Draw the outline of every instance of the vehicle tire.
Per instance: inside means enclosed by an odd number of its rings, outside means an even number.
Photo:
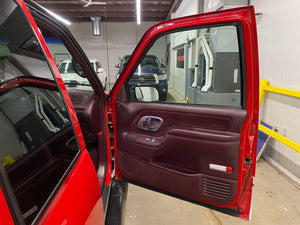
[[[165,94],[161,94],[159,98],[160,101],[166,101],[167,99],[167,93],[163,93]]]

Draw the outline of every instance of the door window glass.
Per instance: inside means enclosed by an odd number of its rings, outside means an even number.
[[[47,26],[44,22],[37,20],[39,28],[53,57],[54,58],[58,50],[65,52],[70,58],[59,63],[58,68],[65,85],[70,98],[73,104],[85,142],[87,151],[88,151],[92,160],[96,170],[98,170],[98,165],[104,164],[106,158],[101,135],[104,135],[103,130],[103,124],[100,119],[103,112],[99,92],[99,88],[97,91],[97,85],[95,81],[96,63],[94,59],[90,60],[89,64],[86,64],[85,60],[79,55],[74,52],[75,46],[71,44],[69,39],[64,38],[64,33],[60,30],[55,30],[51,27]],[[98,172],[98,175],[102,178],[100,182],[101,186],[104,182],[104,176],[100,176]],[[92,70],[89,70],[88,66],[92,66]],[[106,170],[100,170],[104,173]],[[53,40],[56,40],[54,45]]]
[[[196,29],[185,31],[180,31],[164,35],[157,39],[141,60],[134,72],[130,77],[127,83],[129,100],[133,101],[158,101],[168,103],[177,103],[222,106],[242,107],[242,80],[241,65],[238,34],[238,26],[232,25],[221,25],[212,27]],[[149,91],[145,88],[139,88],[139,96],[143,96],[143,98],[136,98],[137,87],[148,87]],[[122,61],[121,66],[124,66],[127,62],[130,56],[125,56]],[[158,95],[152,94],[154,87],[156,89],[159,97],[158,99],[150,99]]]
[[[6,171],[26,224],[31,224],[43,207],[55,192],[59,183],[79,152],[79,148],[67,109],[44,54],[35,36],[22,11],[13,1],[4,0],[1,2],[0,15],[0,140],[2,146],[0,150],[0,159]]]

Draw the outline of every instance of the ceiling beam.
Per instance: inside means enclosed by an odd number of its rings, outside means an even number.
[[[143,17],[141,18],[143,22],[159,22],[164,20],[164,17]],[[72,22],[91,22],[91,19],[88,17],[71,17],[67,19],[71,21]],[[115,17],[108,17],[107,19],[106,17],[106,22],[120,22],[120,19]],[[132,18],[128,17],[126,18],[122,18],[122,22],[136,22],[136,18],[130,17]]]
[[[103,12],[65,12],[60,15],[65,18],[70,17],[89,17],[96,16],[105,17],[105,13]],[[128,12],[122,12],[121,14],[117,12],[107,12],[106,15],[106,17],[111,17],[122,18],[127,17],[136,18],[136,16],[134,13]],[[166,14],[161,12],[144,12],[143,15],[143,17],[165,17]],[[57,14],[59,15],[58,12]]]
[[[171,15],[175,9],[176,8],[178,7],[181,2],[182,1],[177,0],[173,0],[172,4],[169,10],[165,19],[170,19],[171,17]]]
[[[56,12],[61,11],[69,10],[76,11],[83,11],[81,10],[90,11],[105,11],[105,9],[108,11],[117,10],[115,11],[122,10],[136,10],[136,6],[134,5],[106,5],[108,6],[100,5],[92,5],[88,7],[84,7],[81,5],[62,5],[58,7],[56,4],[48,4],[46,7],[46,8]],[[155,5],[147,7],[147,5],[142,5],[141,10],[144,11],[150,11],[155,10],[164,11],[168,11],[168,10],[170,7],[166,5]]]
[[[87,7],[83,7],[84,3],[79,0],[32,0],[48,9],[63,17],[67,18],[72,21],[90,21],[90,17],[95,16],[100,16],[103,20],[106,15],[106,21],[118,22],[127,21],[136,21],[136,9],[135,0],[92,0],[92,2],[107,2],[107,5],[91,5]],[[142,21],[163,21],[166,17],[168,12],[170,11],[170,7],[174,4],[174,0],[142,0]]]

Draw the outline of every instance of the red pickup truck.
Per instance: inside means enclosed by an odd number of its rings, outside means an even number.
[[[0,157],[2,161],[0,168],[0,224],[62,224],[113,224],[113,220],[109,220],[109,209],[114,197],[121,198],[128,182],[248,220],[251,215],[252,190],[255,176],[258,111],[258,53],[254,10],[252,6],[197,15],[165,21],[153,26],[145,33],[109,94],[105,94],[102,84],[84,52],[69,31],[43,8],[28,0],[1,0],[0,5]],[[199,92],[199,97],[193,102],[158,101],[156,90],[150,87],[130,87],[129,80],[136,72],[145,55],[162,51],[168,74],[183,70],[185,60],[188,55],[195,59],[194,73],[184,89],[180,89],[182,83],[174,81],[175,75],[169,78],[169,91],[173,89]],[[79,82],[64,82],[60,74],[48,38],[57,38],[72,57],[72,65],[78,76],[86,78],[85,88],[78,88]],[[195,46],[196,58],[189,54],[182,54]],[[180,59],[180,63],[176,62],[176,50]],[[229,82],[228,88],[223,86]],[[163,42],[166,47],[161,48]]]

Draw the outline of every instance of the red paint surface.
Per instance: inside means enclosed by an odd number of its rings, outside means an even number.
[[[14,223],[10,213],[9,209],[7,205],[6,200],[4,196],[1,187],[0,189],[0,212],[1,224],[6,225],[13,225]]]
[[[93,215],[97,220],[97,215],[91,214],[95,206],[96,208],[98,202],[102,199],[101,196],[100,187],[94,167],[87,151],[85,149],[81,154],[76,163],[66,178],[39,222],[39,224],[47,225],[51,225],[58,224],[56,225],[65,224],[80,225],[85,224],[88,219]],[[104,224],[104,215],[103,211],[99,211],[98,216],[101,215],[96,224]],[[103,210],[102,202],[101,200],[101,207]]]
[[[110,94],[112,101],[113,123],[115,128],[116,128],[116,97],[122,85],[133,71],[139,59],[143,56],[144,52],[154,39],[154,38],[163,33],[172,31],[178,29],[201,26],[201,25],[216,24],[231,22],[239,22],[243,25],[245,57],[247,81],[247,93],[246,108],[248,115],[243,128],[241,136],[238,185],[237,196],[230,204],[224,205],[211,204],[213,205],[223,207],[228,207],[234,209],[241,208],[241,213],[243,219],[247,219],[249,216],[249,207],[251,200],[251,195],[246,192],[251,189],[252,185],[251,181],[255,175],[255,163],[258,119],[258,94],[259,80],[258,57],[257,41],[255,16],[253,6],[237,8],[235,9],[225,10],[177,19],[165,21],[152,27],[147,31],[135,50]],[[252,158],[251,169],[250,175],[243,196],[241,197],[246,177],[247,172],[249,168],[244,165],[244,157]],[[119,180],[122,174],[118,168],[116,168],[116,176]],[[115,139],[114,148],[117,149],[117,141]],[[114,135],[116,138],[116,129],[114,130]],[[118,156],[116,154],[115,156],[117,161]]]

